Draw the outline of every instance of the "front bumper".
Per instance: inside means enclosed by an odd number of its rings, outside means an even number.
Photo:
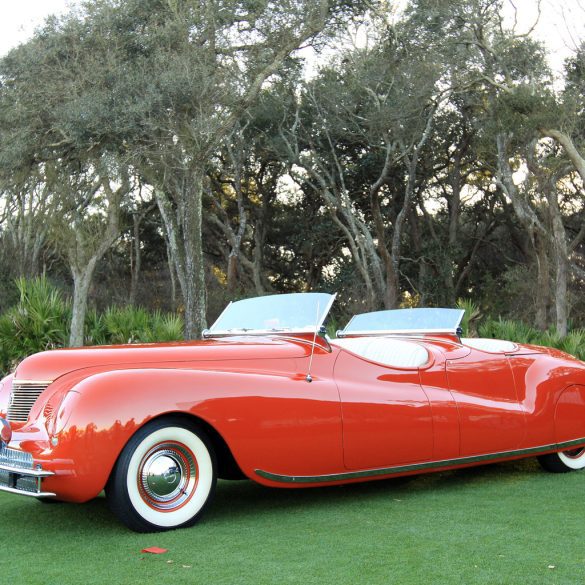
[[[8,492],[17,494],[39,498],[55,496],[57,494],[50,492],[43,492],[41,484],[43,478],[54,475],[53,472],[43,470],[40,465],[35,465],[31,454],[18,450],[10,448],[0,441],[0,491]]]

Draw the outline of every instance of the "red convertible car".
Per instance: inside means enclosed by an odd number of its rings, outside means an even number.
[[[414,309],[369,313],[355,316],[335,340],[325,336],[322,326],[335,296],[315,293],[260,297],[231,303],[199,342],[70,349],[40,353],[27,358],[0,385],[0,490],[45,499],[85,503],[105,490],[112,511],[135,531],[158,531],[191,525],[199,518],[212,498],[217,478],[246,478],[273,487],[321,486],[456,468],[536,455],[546,470],[561,472],[585,468],[585,363],[559,351],[490,339],[460,339],[461,311],[450,309]]]

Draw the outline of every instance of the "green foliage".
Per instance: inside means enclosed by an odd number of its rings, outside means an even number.
[[[478,332],[481,337],[500,339],[512,341],[520,343],[536,343],[542,333],[520,321],[516,321],[500,318],[496,320],[489,319],[478,327]]]
[[[576,329],[563,338],[553,328],[544,332],[529,326],[521,321],[505,320],[500,318],[499,320],[488,319],[478,327],[480,337],[493,338],[507,340],[519,343],[536,345],[555,348],[575,356],[582,360],[585,360],[585,329]]]
[[[164,314],[156,310],[151,316],[152,322],[150,332],[144,338],[144,342],[166,342],[182,340],[184,335],[184,320],[180,315],[172,313]]]
[[[87,311],[85,319],[85,345],[104,345],[108,343],[108,332],[102,315],[93,309]]]
[[[66,346],[69,336],[69,325],[71,317],[71,309],[69,301],[63,299],[61,292],[44,277],[31,280],[19,279],[16,283],[20,295],[18,304],[0,316],[0,373],[11,371],[21,359],[29,355],[42,351]],[[184,322],[181,316],[157,311],[151,312],[139,307],[112,307],[100,314],[94,309],[87,312],[85,324],[85,345],[121,344],[139,342],[169,342],[183,339]]]
[[[95,337],[100,343],[119,344],[142,342],[146,343],[172,341],[177,341],[183,339],[184,324],[182,318],[175,314],[165,314],[159,311],[150,312],[142,307],[111,307],[96,320],[90,332],[94,332]]]
[[[461,325],[463,332],[463,336],[468,337],[472,337],[477,336],[476,323],[479,318],[480,318],[481,314],[479,307],[475,302],[470,299],[458,299],[457,303],[457,307],[465,311]]]
[[[16,283],[20,295],[18,304],[10,309],[0,317],[0,370],[7,371],[13,367],[15,363],[24,356],[44,350],[63,346],[68,338],[70,317],[70,304],[63,299],[61,292],[44,277],[32,280],[19,279]]]
[[[117,307],[110,307],[102,316],[104,324],[108,337],[107,342],[111,344],[120,344],[136,342],[144,339],[146,333],[150,327],[150,320],[148,312],[142,308],[128,307],[121,308]]]
[[[326,326],[326,334],[329,338],[334,339],[337,337],[337,331],[341,329],[336,319],[334,318],[329,318],[331,319],[328,319],[325,328]]]
[[[578,329],[568,333],[568,334],[564,339],[560,340],[559,348],[566,352],[575,356],[584,361],[585,361],[585,329]]]

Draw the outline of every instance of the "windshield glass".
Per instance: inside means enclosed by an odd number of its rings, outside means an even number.
[[[319,330],[325,319],[336,295],[321,293],[295,293],[291,294],[272,295],[247,299],[230,303],[210,329],[203,332],[204,337],[210,337],[228,335],[275,333],[313,333]]]
[[[381,311],[355,315],[342,332],[338,332],[338,336],[355,335],[405,333],[449,333],[456,334],[464,314],[464,310],[456,309],[432,308],[418,308],[414,309],[404,309]]]

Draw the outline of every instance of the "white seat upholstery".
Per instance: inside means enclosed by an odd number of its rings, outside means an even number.
[[[503,340],[487,338],[461,338],[462,344],[475,349],[492,353],[502,353],[514,351],[518,348],[513,342]]]
[[[405,368],[417,368],[427,363],[428,359],[428,352],[423,346],[413,342],[388,338],[378,337],[356,337],[356,338],[331,339],[331,343],[348,350],[364,358],[387,366]]]

